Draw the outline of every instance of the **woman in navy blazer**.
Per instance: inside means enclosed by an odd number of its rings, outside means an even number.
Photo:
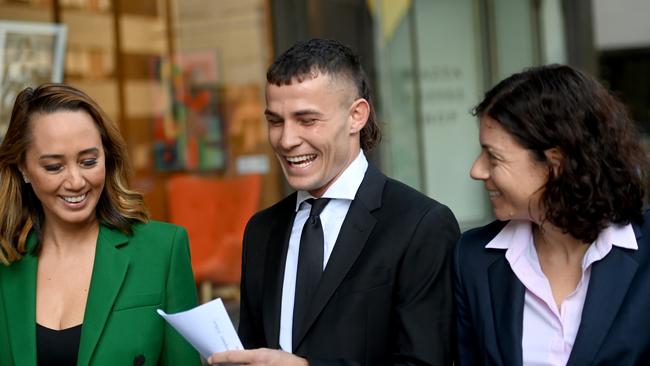
[[[455,293],[458,315],[459,365],[650,365],[650,226],[648,213],[643,214],[644,180],[647,157],[639,136],[623,105],[594,79],[568,66],[552,65],[533,68],[509,77],[490,90],[474,112],[479,118],[481,152],[471,168],[471,177],[484,182],[497,222],[463,233],[457,247],[455,263]]]

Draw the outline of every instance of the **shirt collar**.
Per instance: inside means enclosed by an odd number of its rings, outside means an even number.
[[[490,249],[506,249],[506,257],[510,263],[514,263],[525,251],[532,243],[532,229],[530,221],[520,220],[511,220],[508,224],[501,229],[501,231],[484,247]]]
[[[368,163],[362,150],[361,150],[359,154],[343,172],[332,184],[323,195],[322,198],[341,199],[353,200],[363,179],[368,166]],[[295,210],[298,211],[302,202],[310,198],[316,198],[306,191],[298,191]]]
[[[489,249],[507,249],[506,256],[509,260],[514,260],[520,256],[532,242],[532,227],[530,221],[518,220],[512,220],[505,226],[501,230],[485,247]],[[584,257],[586,261],[591,262],[604,258],[609,252],[613,246],[634,250],[638,250],[638,246],[633,228],[630,224],[625,225],[611,225],[602,230],[593,244],[594,249]]]
[[[631,225],[627,224],[628,225],[611,225],[602,230],[601,232],[587,252],[583,260],[583,268],[589,266],[590,264],[603,258],[610,252],[613,246],[634,250],[638,250],[638,245],[634,231]]]

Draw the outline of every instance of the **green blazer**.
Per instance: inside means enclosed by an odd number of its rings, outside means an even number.
[[[197,352],[172,328],[157,314],[156,309],[161,308],[171,313],[189,309],[197,304],[196,290],[190,263],[187,232],[182,228],[171,224],[152,221],[145,224],[134,225],[134,234],[129,236],[103,225],[100,226],[93,270],[83,323],[77,365],[183,365],[201,365],[200,359]],[[7,266],[0,265],[0,366],[37,366],[36,328],[36,285],[38,258],[32,253],[37,243],[37,235],[32,231],[27,240],[27,254],[19,261]]]

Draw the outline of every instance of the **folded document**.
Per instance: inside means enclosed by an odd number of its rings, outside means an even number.
[[[167,314],[162,310],[158,308],[157,312],[191,344],[206,359],[215,352],[222,352],[228,350],[232,350],[243,349],[242,344],[228,315],[221,299],[216,299],[186,311],[173,314]]]

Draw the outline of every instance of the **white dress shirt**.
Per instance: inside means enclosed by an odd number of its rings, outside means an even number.
[[[324,259],[323,268],[325,268],[333,249],[345,217],[362,181],[368,166],[368,163],[362,151],[357,157],[327,190],[322,197],[331,199],[320,215],[324,237]],[[305,191],[297,191],[296,214],[291,233],[285,266],[282,295],[280,328],[279,343],[282,350],[292,353],[292,338],[293,314],[296,278],[300,240],[304,224],[309,215],[311,207],[305,200],[315,198]]]

